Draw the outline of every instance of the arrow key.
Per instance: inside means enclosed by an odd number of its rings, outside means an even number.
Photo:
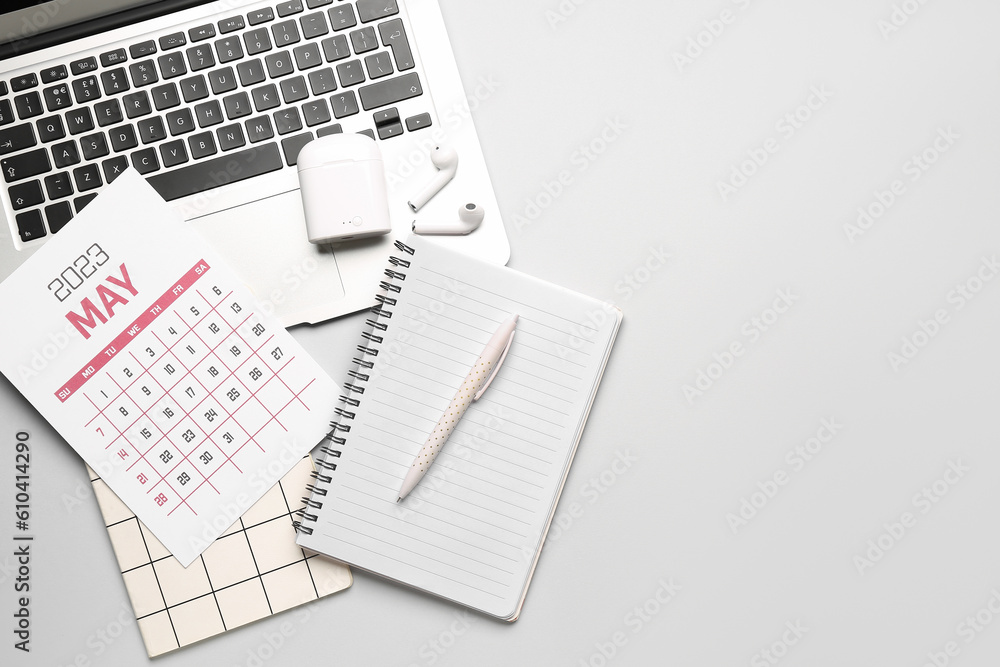
[[[43,147],[29,152],[20,154],[0,160],[0,168],[3,172],[5,182],[9,183],[50,171],[51,167],[47,152]]]
[[[44,196],[41,185],[40,180],[34,180],[21,184],[15,185],[9,188],[8,194],[13,210],[19,210],[42,203],[44,200]]]

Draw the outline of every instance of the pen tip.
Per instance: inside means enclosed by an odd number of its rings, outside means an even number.
[[[396,502],[398,503],[401,502],[402,498],[403,497],[398,497]]]

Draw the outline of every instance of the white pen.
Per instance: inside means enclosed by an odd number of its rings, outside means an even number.
[[[443,414],[414,461],[403,482],[399,492],[397,502],[406,497],[420,481],[453,431],[459,421],[472,402],[479,400],[498,372],[510,348],[519,316],[515,314],[503,322],[494,334],[472,368],[450,404]]]

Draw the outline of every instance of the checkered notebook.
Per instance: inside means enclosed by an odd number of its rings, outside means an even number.
[[[302,508],[312,464],[307,455],[187,568],[183,567],[88,466],[89,473],[149,657],[153,657],[342,590],[352,585],[350,569],[316,554],[308,554],[296,545],[292,514]]]

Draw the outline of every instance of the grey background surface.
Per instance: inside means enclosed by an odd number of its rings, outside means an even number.
[[[756,0],[685,2],[555,0],[478,3],[440,0],[511,240],[511,267],[615,303],[626,312],[623,326],[520,620],[509,626],[364,574],[343,593],[160,658],[157,665],[719,665],[988,665],[1000,654],[1000,557],[997,428],[1000,280],[996,280],[1000,93],[1000,5],[986,1],[849,0],[831,3]],[[10,551],[13,460],[0,463],[0,599],[3,665],[139,665],[148,661],[80,460],[23,401],[1,405],[5,453],[16,429],[30,428],[34,444],[33,652],[28,657],[11,649],[13,595]],[[335,378],[344,370],[361,316],[293,330]],[[866,228],[858,226],[859,208],[880,211]]]

